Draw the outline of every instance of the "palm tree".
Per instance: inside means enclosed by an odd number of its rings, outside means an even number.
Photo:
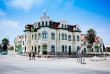
[[[96,32],[94,29],[89,29],[87,32],[86,39],[87,41],[90,45],[90,49],[92,49],[92,44],[95,42]]]
[[[9,40],[6,38],[5,37],[2,41],[3,46],[3,50],[7,50],[7,45],[9,45]]]

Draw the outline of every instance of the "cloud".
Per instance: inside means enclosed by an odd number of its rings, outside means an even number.
[[[17,9],[23,9],[27,11],[31,9],[34,4],[36,4],[37,7],[43,6],[41,5],[46,1],[44,0],[13,0],[7,1],[5,0],[6,5],[12,7],[13,7]]]
[[[4,20],[0,20],[0,24],[6,26],[18,26],[19,24],[19,22],[16,22],[11,20],[3,19]]]
[[[2,17],[6,16],[6,13],[0,9],[0,17]]]

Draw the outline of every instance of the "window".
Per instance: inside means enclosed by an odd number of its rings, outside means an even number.
[[[23,44],[24,46],[24,42],[23,40]]]
[[[64,40],[64,33],[62,33],[62,40]]]
[[[32,53],[33,51],[33,45],[32,47]]]
[[[38,24],[38,27],[40,27],[40,21]]]
[[[79,35],[77,35],[77,41],[79,41]]]
[[[38,45],[38,52],[40,52],[40,45]]]
[[[35,34],[35,40],[37,40],[37,34]]]
[[[86,41],[84,41],[84,46],[86,46]]]
[[[73,35],[73,41],[75,41],[75,35]]]
[[[86,48],[84,48],[84,53],[86,53]]]
[[[36,45],[35,47],[35,53],[36,51]]]
[[[33,33],[32,35],[32,41],[33,39]]]
[[[62,27],[63,29],[63,25],[62,23]]]
[[[42,32],[42,37],[43,39],[47,39],[47,32],[45,31]]]
[[[71,41],[71,35],[68,35],[68,41]]]
[[[55,52],[55,45],[51,45],[51,52]]]
[[[25,47],[25,53],[26,51],[26,45]]]
[[[62,52],[64,52],[64,45],[62,45]]]
[[[41,37],[41,34],[39,32],[38,34],[38,39],[42,38]]]
[[[66,26],[65,24],[65,28],[66,30]]]
[[[47,21],[45,22],[46,26],[48,26],[48,22]]]
[[[26,40],[26,34],[25,36],[25,42]]]
[[[65,44],[65,52],[67,52],[67,46]]]
[[[44,26],[44,21],[42,21],[42,26]]]
[[[51,39],[53,39],[54,41],[55,37],[55,33],[51,33]]]
[[[65,34],[65,40],[67,40],[67,34]]]
[[[60,39],[60,32],[59,34],[59,41]]]

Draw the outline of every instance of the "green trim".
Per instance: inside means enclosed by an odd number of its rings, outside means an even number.
[[[48,27],[52,29],[59,29],[66,30],[70,32],[83,32],[81,31],[76,31],[78,30],[72,31],[68,29],[62,28],[55,28],[48,26],[41,26],[38,28],[34,28],[30,31],[33,32],[38,32],[36,31],[42,27]],[[31,30],[24,30],[24,32],[29,31]]]
[[[24,30],[23,32],[32,31],[30,30]]]

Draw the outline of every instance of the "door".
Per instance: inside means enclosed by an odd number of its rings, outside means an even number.
[[[47,55],[47,44],[43,44],[42,50],[42,54],[45,55]]]
[[[71,46],[69,46],[69,55],[71,55]]]

